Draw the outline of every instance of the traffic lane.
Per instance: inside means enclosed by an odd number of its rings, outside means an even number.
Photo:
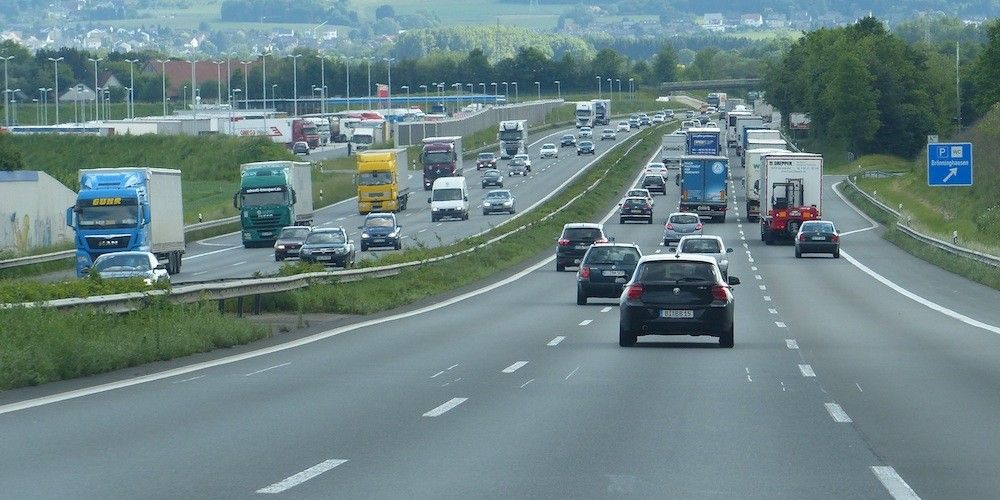
[[[273,261],[273,252],[268,248],[243,249],[237,233],[202,243],[211,246],[204,260],[193,256],[185,258],[196,263],[192,266],[188,264],[174,282],[197,281],[226,278],[247,277],[256,272],[275,273],[282,265]],[[479,211],[470,212],[470,221],[452,221],[430,222],[430,206],[422,202],[423,189],[418,175],[409,181],[412,192],[409,207],[398,215],[404,230],[403,247],[413,246],[417,240],[423,245],[434,246],[451,243],[489,229],[512,215],[483,215]],[[522,212],[532,204],[558,189],[571,176],[602,157],[613,146],[609,144],[594,156],[561,155],[556,159],[533,158],[533,172],[526,178],[506,178],[518,199],[518,211]],[[325,222],[317,217],[318,227],[342,226],[347,230],[360,250],[360,231],[356,228],[363,223],[364,217],[357,214],[353,200],[346,200],[324,214]],[[479,200],[490,189],[482,189],[477,178],[470,178],[470,201]],[[630,133],[616,144],[620,144],[634,135]],[[376,254],[358,253],[362,256],[375,256]],[[465,171],[475,171],[474,166]],[[544,136],[533,144],[543,141]]]
[[[851,256],[882,276],[908,291],[949,309],[996,327],[1000,328],[1000,309],[995,306],[1000,303],[1000,291],[979,284],[915,257],[881,238],[883,227],[842,236],[842,242],[858,243],[850,247],[844,247]],[[826,178],[824,184],[824,218],[834,221],[842,233],[872,226],[838,196],[831,186],[841,180],[837,178]],[[885,293],[897,293],[885,286]],[[912,301],[912,307],[925,307]],[[841,220],[848,221],[845,227]]]
[[[795,259],[788,248],[756,248],[755,253],[761,268],[769,277],[770,291],[783,319],[795,333],[801,350],[820,376],[832,398],[841,402],[870,447],[901,474],[919,494],[930,497],[953,498],[991,497],[1000,489],[1000,481],[994,473],[1000,463],[1000,452],[991,444],[1000,438],[1000,432],[993,423],[1000,408],[996,396],[1000,381],[995,369],[1000,359],[1000,345],[995,335],[954,320],[915,303],[883,286],[841,259]],[[845,237],[843,247],[846,252],[859,253],[868,243]],[[886,241],[876,241],[876,246],[890,246]]]

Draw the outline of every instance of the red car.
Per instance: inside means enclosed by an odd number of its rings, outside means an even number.
[[[477,160],[476,165],[476,170],[489,169],[495,169],[497,164],[497,157],[495,153],[480,153]]]

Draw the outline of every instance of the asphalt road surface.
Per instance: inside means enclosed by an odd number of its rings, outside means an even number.
[[[248,498],[276,494],[291,498],[956,498],[996,498],[1000,489],[1000,425],[1000,373],[1000,294],[940,270],[894,248],[833,193],[829,179],[823,214],[844,231],[842,258],[794,258],[792,246],[764,246],[755,225],[742,222],[742,193],[734,199],[727,223],[705,226],[734,248],[729,272],[737,277],[735,349],[719,349],[714,338],[643,337],[634,349],[617,347],[617,301],[596,299],[586,306],[575,306],[574,273],[557,273],[550,257],[504,280],[438,304],[321,333],[297,343],[99,388],[95,393],[0,405],[0,491],[10,498]],[[636,241],[646,253],[662,252],[662,223],[678,202],[677,188],[670,184],[667,195],[656,197],[656,224],[606,224],[618,241]],[[733,187],[739,193],[743,169],[734,169]]]

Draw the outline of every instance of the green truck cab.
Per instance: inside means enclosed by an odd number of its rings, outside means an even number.
[[[245,247],[268,246],[273,244],[283,227],[293,225],[312,225],[313,217],[313,207],[311,173],[311,164],[304,162],[280,161],[270,161],[242,164],[240,168],[240,189],[234,196],[234,207],[240,211],[240,219],[242,240]]]

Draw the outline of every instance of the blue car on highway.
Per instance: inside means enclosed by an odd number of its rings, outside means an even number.
[[[397,222],[395,214],[391,213],[372,213],[367,216],[363,224],[358,228],[362,230],[360,247],[363,252],[373,247],[390,247],[396,250],[401,249],[402,227]]]

